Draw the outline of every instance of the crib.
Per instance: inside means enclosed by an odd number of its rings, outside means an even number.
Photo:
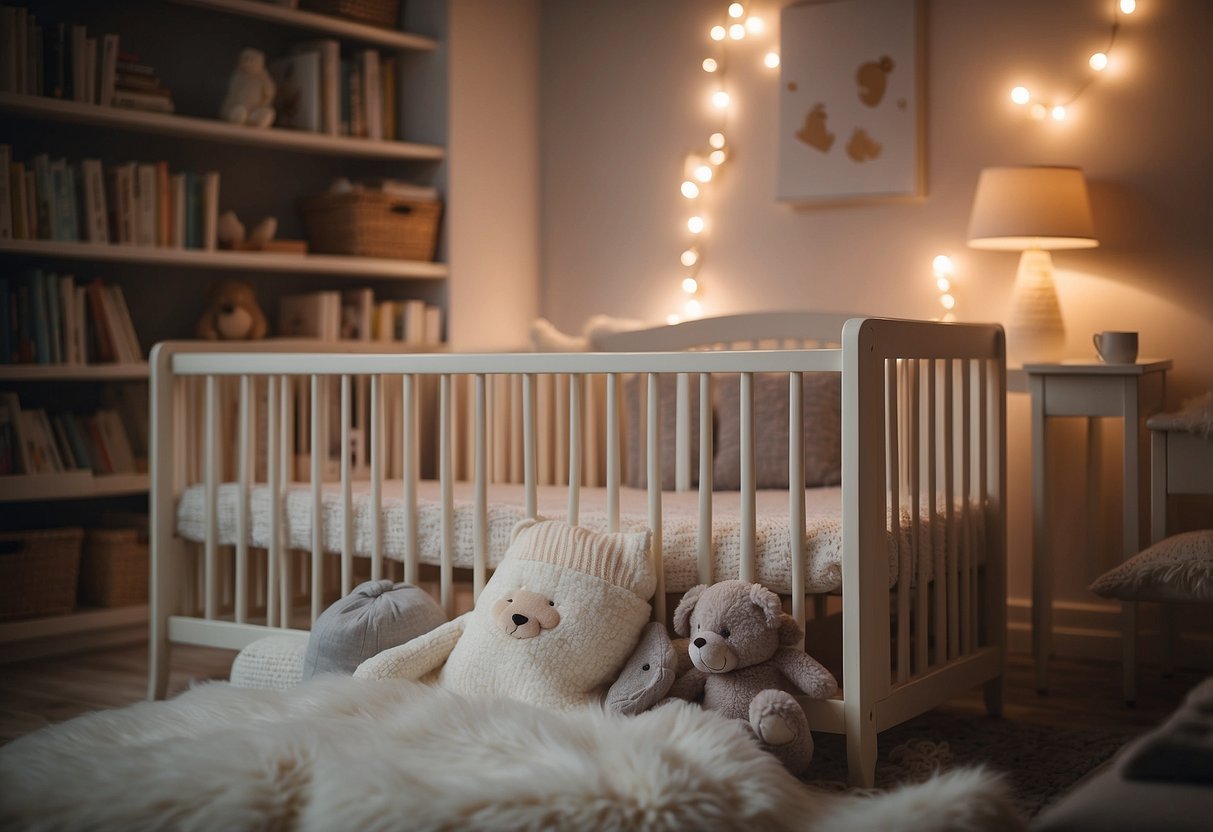
[[[603,337],[586,353],[382,354],[355,344],[167,342],[154,348],[151,360],[151,633],[149,698],[165,696],[171,643],[239,649],[268,634],[305,630],[327,605],[365,578],[391,577],[430,587],[450,615],[471,607],[519,518],[543,515],[605,531],[650,528],[658,584],[653,613],[662,622],[689,584],[735,578],[763,581],[785,596],[801,625],[841,615],[840,693],[834,700],[803,702],[814,730],[845,734],[851,782],[873,783],[878,733],[980,684],[991,713],[1000,711],[1005,644],[1005,352],[1001,327],[857,317],[829,313],[779,312],[706,319]],[[839,485],[806,485],[806,444],[818,441],[805,388],[826,380],[840,396]],[[786,487],[763,488],[755,395],[777,383],[787,420]],[[727,440],[737,448],[737,490],[714,489],[714,449]],[[724,419],[718,387],[736,391]]]

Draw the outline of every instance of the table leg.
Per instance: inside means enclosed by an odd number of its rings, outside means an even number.
[[[1123,519],[1122,562],[1132,557],[1140,547],[1139,525],[1140,504],[1138,497],[1139,456],[1139,388],[1136,378],[1125,378],[1123,394]],[[1134,704],[1136,697],[1136,604],[1132,602],[1122,602],[1122,649],[1124,698],[1127,704]]]
[[[1032,640],[1035,663],[1036,690],[1042,694],[1048,690],[1047,664],[1050,650],[1051,618],[1051,570],[1049,515],[1047,492],[1047,427],[1044,414],[1045,405],[1043,378],[1031,377],[1032,425],[1032,491],[1033,513],[1032,544]]]

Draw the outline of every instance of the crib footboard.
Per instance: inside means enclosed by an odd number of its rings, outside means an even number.
[[[658,585],[654,616],[667,621],[667,588],[675,599],[688,581],[763,580],[777,557],[796,620],[826,614],[829,604],[806,588],[805,379],[832,376],[841,390],[841,696],[805,704],[814,729],[847,733],[852,781],[872,783],[877,733],[983,682],[991,709],[999,704],[1005,633],[1005,361],[1000,327],[961,325],[784,313],[733,318],[726,327],[695,321],[696,343],[678,343],[676,327],[631,352],[625,337],[610,352],[575,354],[379,354],[349,343],[325,351],[313,343],[161,344],[152,352],[151,495],[152,570],[149,696],[165,695],[171,642],[239,649],[267,633],[306,629],[329,603],[365,577],[428,582],[449,615],[469,606],[482,589],[513,518],[535,517],[546,493],[549,515],[613,532],[632,522],[651,530]],[[779,377],[788,419],[786,485],[777,505],[788,548],[772,555],[762,537],[755,474],[755,381]],[[719,431],[716,384],[732,378],[740,488],[727,497],[731,566],[719,567],[720,492],[713,486],[713,444]],[[697,506],[678,532],[688,566],[666,568],[666,543],[675,540],[670,492],[663,492],[663,446],[676,445],[674,486]],[[190,542],[177,526],[187,490],[198,513]],[[683,349],[756,332],[748,348]],[[591,486],[604,501],[591,518],[584,507]],[[629,474],[643,474],[643,492],[623,487]],[[792,348],[768,349],[770,338],[793,338]],[[502,485],[515,482],[510,498],[517,506],[501,505]],[[557,510],[551,510],[551,488],[564,489]],[[668,437],[662,410],[675,417]]]

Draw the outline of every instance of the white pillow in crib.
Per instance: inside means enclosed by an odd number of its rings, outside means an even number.
[[[1213,602],[1213,529],[1182,533],[1168,537],[1107,572],[1090,585],[1090,589],[1101,596],[1128,601],[1189,602]]]

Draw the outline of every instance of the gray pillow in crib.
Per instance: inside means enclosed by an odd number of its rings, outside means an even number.
[[[303,681],[320,674],[351,675],[360,663],[384,650],[404,643],[435,628],[448,620],[441,608],[427,592],[413,585],[380,580],[361,583],[348,595],[328,607],[314,623],[309,636],[303,671]]]
[[[804,429],[805,483],[807,487],[835,485],[841,483],[841,375],[837,373],[804,373],[802,399]],[[782,373],[755,373],[753,384],[756,488],[775,489],[788,487],[788,453],[789,409],[788,376]],[[736,374],[716,376],[716,426],[713,476],[715,489],[737,491],[740,487],[740,376]]]
[[[636,488],[647,488],[647,430],[645,426],[647,415],[643,404],[647,399],[647,374],[634,374],[624,378],[621,392],[624,410],[624,485]],[[660,459],[662,490],[669,491],[676,487],[676,462],[677,374],[663,373],[658,383],[660,416]],[[688,406],[690,418],[691,482],[698,482],[699,426],[699,376],[691,373],[689,387]]]

